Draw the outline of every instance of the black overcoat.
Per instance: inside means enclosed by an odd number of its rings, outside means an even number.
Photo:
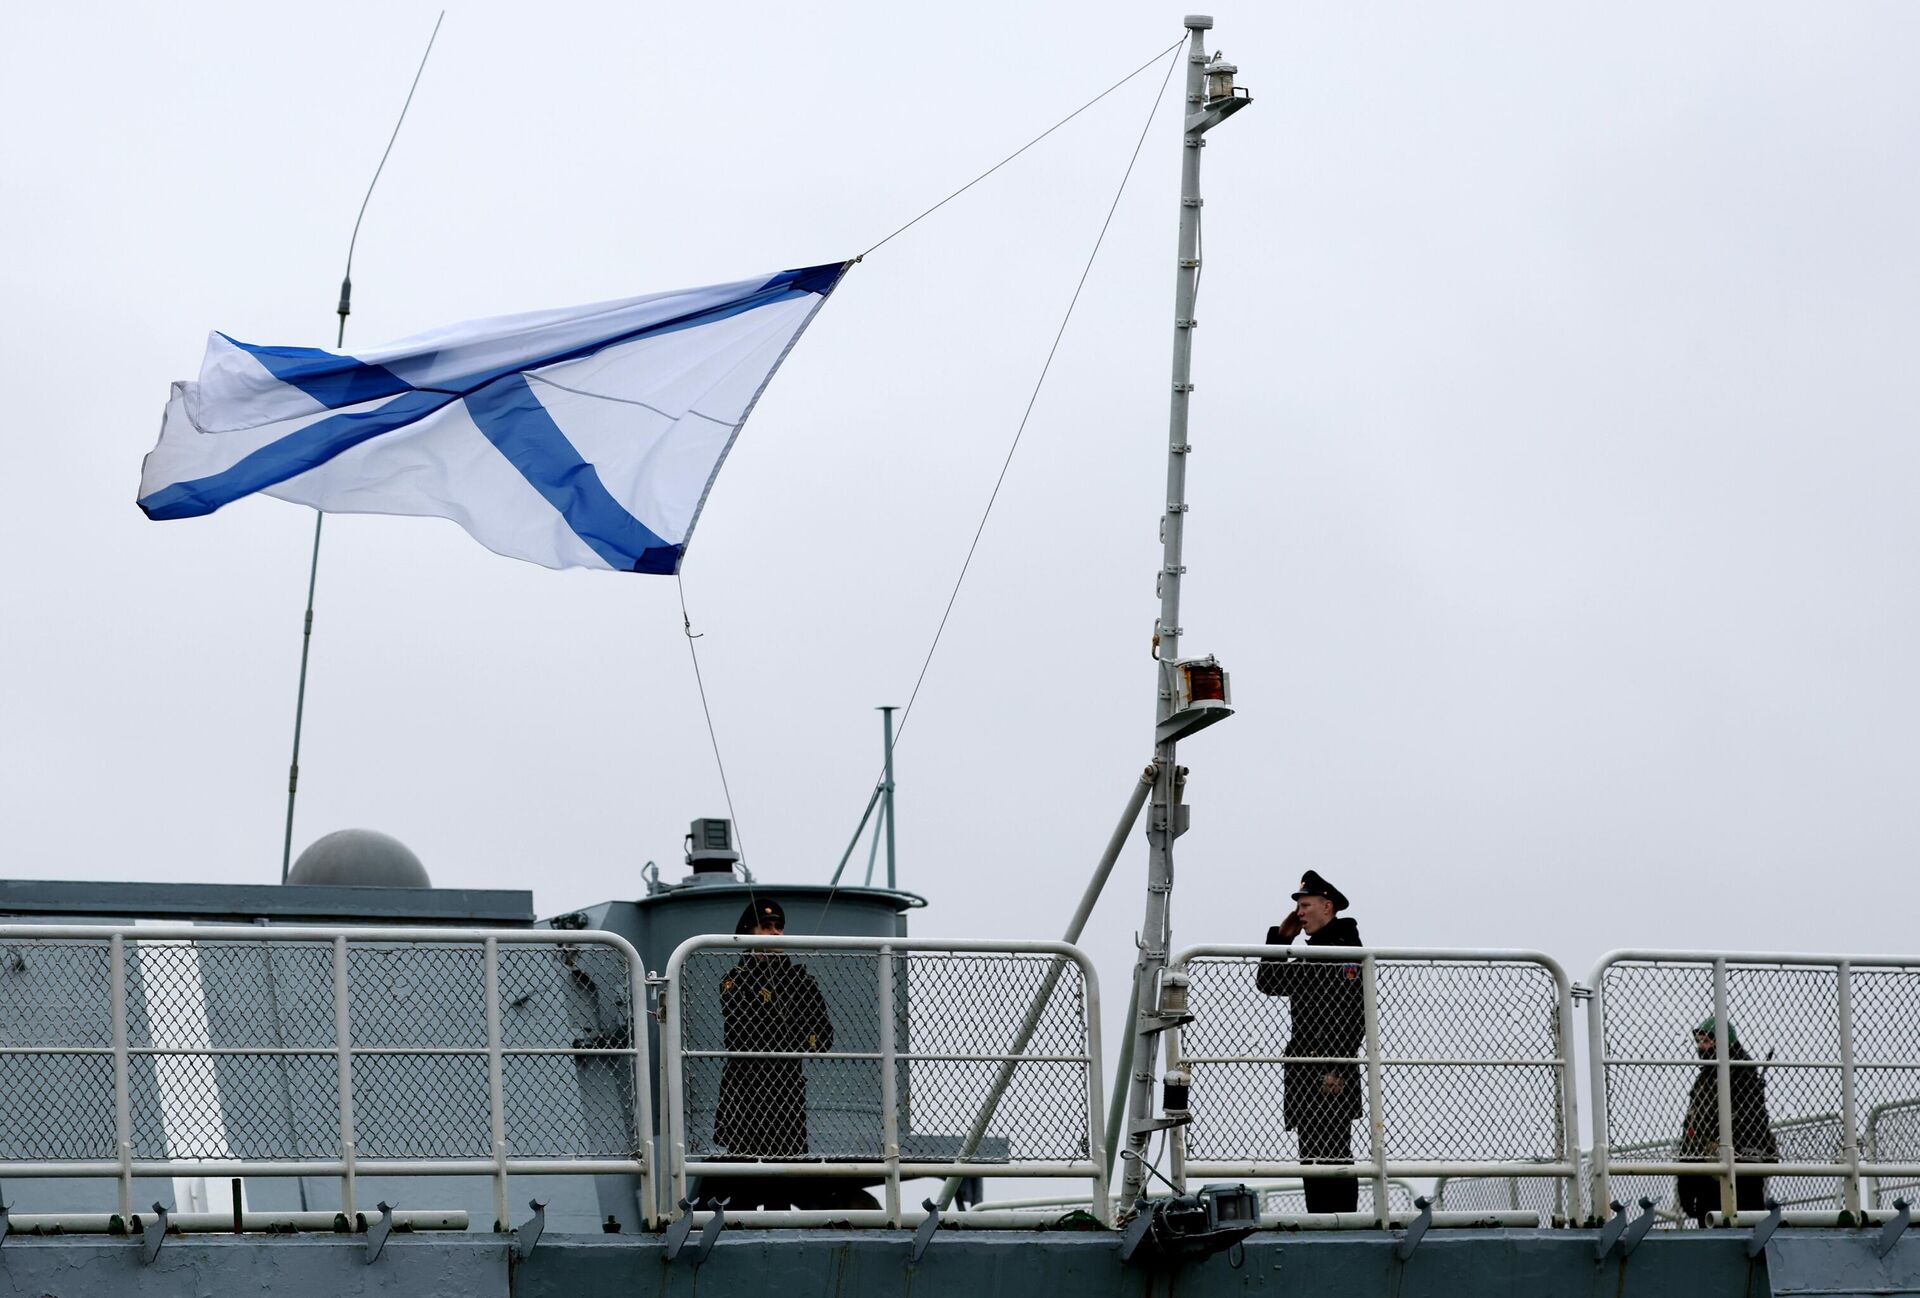
[[[1255,981],[1260,993],[1290,998],[1291,1034],[1283,1052],[1288,1056],[1352,1058],[1364,1043],[1364,1004],[1358,963],[1268,957],[1260,962]],[[1309,1123],[1352,1122],[1364,1111],[1360,1065],[1287,1061],[1283,1066],[1283,1110],[1286,1129],[1295,1130]],[[1354,920],[1338,917],[1307,939],[1309,945],[1361,946],[1361,938]],[[1322,1079],[1330,1073],[1343,1078],[1344,1086],[1337,1094],[1326,1094]],[[1268,945],[1279,945],[1277,929],[1269,931]]]
[[[1750,1064],[1752,1057],[1738,1041],[1733,1041],[1729,1051],[1729,1060],[1746,1062],[1748,1066],[1729,1068],[1732,1126],[1737,1162],[1772,1162],[1780,1158],[1767,1107],[1764,1071]],[[1691,1088],[1679,1146],[1681,1159],[1716,1159],[1721,1156],[1718,1097],[1717,1066],[1711,1059],[1699,1068]]]
[[[833,1048],[833,1030],[820,989],[809,972],[781,951],[749,953],[722,980],[720,997],[724,1018],[724,1047],[727,1051],[820,1052]],[[728,1058],[723,1066],[714,1128],[716,1142],[738,1157],[800,1157],[807,1153],[806,1087],[801,1058]]]

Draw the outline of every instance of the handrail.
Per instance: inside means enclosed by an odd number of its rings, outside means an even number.
[[[603,931],[338,925],[332,926],[0,924],[0,946],[14,947],[22,962],[13,972],[36,974],[43,958],[33,948],[97,946],[106,953],[107,1046],[82,1044],[71,1031],[58,1040],[16,1042],[3,1048],[8,1055],[110,1058],[115,1153],[112,1158],[23,1158],[0,1161],[0,1178],[109,1177],[117,1181],[120,1212],[130,1216],[135,1177],[339,1177],[343,1212],[352,1218],[357,1180],[367,1175],[490,1176],[497,1229],[507,1228],[509,1174],[631,1174],[641,1179],[641,1203],[652,1204],[652,1127],[644,966],[633,946],[618,934]],[[194,1117],[199,1156],[177,1156],[172,1132],[135,1134],[133,1061],[161,1070],[170,1060],[333,1059],[333,1153],[317,1158],[304,1154],[312,1139],[293,1136],[297,1116],[291,1090],[287,1095],[288,1148],[253,1157],[220,1156],[231,1136],[228,1106],[216,1099],[217,1128]],[[487,1151],[460,1157],[364,1157],[360,1152],[367,1115],[355,1111],[356,1092],[366,1099],[371,1083],[355,1076],[356,1063],[392,1071],[410,1061],[447,1057],[480,1059],[486,1080]],[[504,947],[609,950],[621,965],[625,1044],[514,1045],[503,1040],[499,950]],[[464,947],[478,956],[486,1035],[485,1043],[409,1042],[404,1021],[380,1025],[401,1044],[354,1042],[355,1006],[369,1003],[352,970],[354,952]],[[521,1157],[510,1152],[506,1073],[521,1060],[543,1057],[625,1060],[624,1150]],[[214,1041],[206,1026],[205,993],[210,961],[238,950],[264,954],[273,1041]],[[273,992],[272,951],[302,943],[327,970],[314,984],[330,1004],[283,1010]],[[310,1033],[306,1044],[287,1045],[281,1040],[292,1013],[326,1024],[327,1041]],[[134,1042],[129,992],[136,979],[140,988],[139,1017],[147,1043]],[[158,953],[186,947],[192,960],[147,968]],[[225,970],[226,976],[258,977],[245,963]],[[175,994],[201,1004],[176,1015]],[[141,1142],[161,1144],[162,1156],[141,1156]],[[166,1113],[164,1084],[155,1073],[156,1103]],[[185,1028],[196,1041],[164,1042]],[[471,982],[440,984],[470,991]]]
[[[0,1057],[61,1057],[97,1088],[95,1108],[64,1110],[52,1069],[41,1102],[68,1124],[53,1136],[72,1157],[41,1158],[32,1144],[0,1151],[0,1178],[86,1177],[115,1182],[121,1214],[132,1212],[135,1178],[170,1176],[338,1177],[344,1211],[356,1211],[356,1184],[366,1176],[487,1176],[493,1183],[496,1221],[506,1222],[508,1175],[629,1174],[640,1178],[642,1218],[651,1225],[699,1176],[840,1177],[885,1185],[883,1208],[834,1211],[831,1219],[900,1226],[921,1219],[902,1197],[901,1182],[912,1177],[1084,1177],[1092,1192],[1074,1201],[1112,1206],[1105,1175],[1104,1104],[1097,977],[1085,953],[1065,942],[716,935],[692,938],[671,954],[664,980],[660,1080],[666,1176],[656,1178],[647,1029],[648,980],[635,948],[617,934],[595,931],[335,925],[303,926],[0,924],[0,1006],[13,970],[2,957],[13,947],[41,977],[55,966],[30,948],[60,946],[88,953],[63,965],[85,1014],[0,1025]],[[1376,1205],[1386,1203],[1385,1183],[1436,1176],[1465,1192],[1464,1178],[1499,1178],[1473,1194],[1542,1204],[1541,1215],[1576,1221],[1605,1211],[1619,1177],[1702,1175],[1720,1180],[1722,1215],[1735,1207],[1734,1184],[1746,1177],[1815,1177],[1841,1186],[1839,1207],[1869,1215],[1889,1193],[1920,1181],[1920,1138],[1910,1144],[1903,1116],[1920,1110],[1920,1052],[1903,1045],[1907,1015],[1920,1016],[1920,1002],[1890,970],[1920,972],[1920,956],[1621,949],[1600,958],[1586,989],[1591,1178],[1578,1147],[1581,1125],[1573,1071],[1582,1063],[1572,1019],[1574,989],[1555,960],[1533,950],[1205,944],[1177,953],[1168,970],[1189,974],[1205,960],[1256,962],[1270,958],[1354,965],[1365,992],[1363,1050],[1349,1059],[1366,1083],[1373,1126],[1358,1142],[1353,1166],[1280,1161],[1280,1140],[1189,1160],[1191,1132],[1175,1126],[1169,1140],[1174,1179],[1184,1187],[1189,1177],[1339,1177],[1373,1183]],[[855,1158],[759,1159],[689,1150],[688,1073],[735,1057],[797,1058],[818,1052],[717,1050],[688,1035],[688,1006],[713,1014],[687,982],[688,961],[703,952],[766,949],[857,955],[865,1021],[824,1057],[877,1075],[874,1149]],[[1488,1151],[1488,1142],[1430,1140],[1419,1158],[1396,1156],[1390,1134],[1421,1107],[1395,1095],[1395,1070],[1462,1070],[1477,1067],[1539,1078],[1513,1086],[1532,1105],[1530,1149],[1515,1158],[1457,1157]],[[621,1036],[520,1044],[502,978],[509,948],[603,949],[620,967],[599,981],[623,998]],[[525,1094],[527,1057],[570,1056],[581,1067],[617,1069],[632,1148],[515,1154],[514,1099]],[[473,1148],[431,1158],[391,1145],[392,1157],[367,1157],[367,1132],[380,1116],[379,1070],[445,1057],[473,1060]],[[389,1014],[376,1038],[365,1029],[369,995],[359,951],[395,947],[469,950],[459,973],[427,987],[465,989],[486,1019],[462,1026],[452,1045]],[[1084,1090],[1086,1140],[1067,1157],[1010,1158],[1004,1138],[984,1136],[1006,1079],[1048,1068],[1072,1070],[1074,1093]],[[275,1116],[246,1134],[218,1097],[186,1141],[180,1139],[164,1094],[167,1070],[193,1068],[216,1079],[292,1067],[272,1061],[311,1061],[317,1090],[285,1093],[286,1124]],[[1050,957],[1015,1003],[973,997],[943,1002],[919,989],[909,1004],[902,964],[968,956]],[[1532,1037],[1488,1039],[1483,1052],[1430,1026],[1417,1051],[1389,1054],[1395,1029],[1415,1020],[1437,1024],[1473,1001],[1476,987],[1501,987],[1548,1032],[1535,1056]],[[1768,1124],[1781,1137],[1783,1157],[1768,1162],[1746,1158],[1733,1135],[1738,1080],[1746,1070],[1763,1070],[1774,1090],[1832,1108]],[[995,1098],[956,1117],[944,1143],[912,1143],[909,1070],[942,1065]],[[1202,1068],[1254,1070],[1307,1061],[1242,1035],[1191,1054],[1199,1027],[1169,1028],[1168,1060]],[[1710,1157],[1682,1157],[1678,1134],[1641,1141],[1681,1114],[1687,1082],[1709,1066],[1719,1135]],[[962,1003],[1005,1006],[985,1041],[959,1040],[931,1054],[908,1027],[933,1011]],[[211,987],[221,950],[266,952],[221,963],[228,1028],[182,1035],[176,986]],[[1037,985],[1045,995],[1069,967],[1078,972],[1079,1014],[1050,1026],[1051,1039],[1028,1040],[1048,1005],[1027,1000]],[[1692,1057],[1681,1029],[1712,1016],[1718,1040],[1713,1062]],[[1780,1057],[1733,1059],[1727,1037],[1730,1022],[1748,1042],[1779,1041]],[[1488,983],[1460,973],[1422,975],[1403,971],[1494,969],[1523,964],[1545,972]],[[267,1004],[275,961],[293,974],[303,999]],[[973,1226],[1012,1221],[1003,1211],[1059,1201],[1021,1200],[971,1209]],[[260,1005],[234,998],[253,966],[248,959],[267,961]],[[1664,1036],[1645,1031],[1648,1006],[1677,1024],[1670,1058]],[[795,1211],[728,1217],[801,1225],[819,1214]],[[1782,1203],[1804,1202],[1821,1187],[1779,1186]],[[1556,1183],[1552,1201],[1522,1185],[1527,1179]],[[195,953],[170,962],[163,952],[182,945]],[[1787,987],[1790,1001],[1758,990]],[[1644,970],[1639,987],[1621,970]],[[382,1006],[389,989],[374,982]],[[1547,1069],[1558,1094],[1547,1095]]]
[[[1091,962],[1078,947],[1058,941],[1003,941],[817,936],[700,935],[685,940],[669,959],[664,979],[665,1020],[660,1040],[669,1196],[675,1205],[687,1197],[688,1176],[829,1177],[881,1180],[886,1190],[883,1210],[835,1210],[834,1219],[904,1226],[920,1218],[901,1203],[901,1181],[919,1177],[1025,1176],[1088,1178],[1092,1186],[1091,1203],[1107,1200],[1098,979]],[[1071,1063],[1084,1069],[1085,1157],[1065,1159],[987,1159],[976,1156],[985,1121],[964,1135],[955,1157],[907,1156],[900,1150],[899,1112],[881,1113],[882,1139],[879,1158],[712,1158],[690,1155],[686,1060],[776,1056],[797,1057],[803,1054],[823,1059],[879,1060],[882,1070],[881,1099],[890,1098],[897,1067],[913,1060],[1001,1064],[1001,1076],[990,1099],[995,1104],[1012,1068],[1021,1063]],[[704,951],[786,950],[801,953],[871,953],[877,968],[877,1050],[775,1051],[693,1049],[686,1047],[687,962]],[[893,1004],[896,961],[947,956],[1055,956],[1054,975],[1043,980],[1039,995],[1051,994],[1062,960],[1078,968],[1082,989],[1078,1052],[1030,1054],[1026,1049],[1044,1005],[1031,1008],[1011,1051],[989,1049],[931,1054],[915,1051],[899,1040],[903,1018],[910,1025],[916,1006]],[[753,1213],[752,1219],[801,1224],[817,1215],[801,1209]],[[942,1213],[942,1220],[965,1220],[968,1211]],[[1104,1211],[1097,1214],[1108,1225],[1112,1215]]]
[[[1560,964],[1541,952],[1522,949],[1457,950],[1417,947],[1274,946],[1245,944],[1199,944],[1178,953],[1168,968],[1186,975],[1194,961],[1290,959],[1358,965],[1363,994],[1363,1053],[1353,1061],[1365,1065],[1370,1137],[1352,1165],[1332,1165],[1262,1159],[1188,1160],[1186,1127],[1176,1126],[1171,1134],[1176,1183],[1190,1176],[1366,1177],[1375,1184],[1375,1205],[1385,1205],[1389,1180],[1410,1177],[1517,1174],[1514,1161],[1392,1157],[1386,1148],[1383,1075],[1387,1069],[1409,1066],[1462,1067],[1550,1066],[1554,1071],[1556,1095],[1550,1119],[1554,1127],[1554,1158],[1520,1165],[1523,1174],[1553,1179],[1563,1187],[1565,1219],[1580,1220],[1582,1197],[1577,1133],[1580,1129],[1576,1089],[1571,984]],[[1552,1054],[1524,1059],[1386,1056],[1382,1053],[1378,974],[1382,960],[1394,967],[1527,965],[1543,970],[1552,982]],[[1169,1030],[1169,1057],[1189,1064],[1305,1061],[1306,1056],[1261,1055],[1205,1056],[1186,1053],[1187,1028],[1176,1026]],[[1189,989],[1189,1010],[1197,1016],[1200,1011]]]
[[[1858,1060],[1855,981],[1883,970],[1920,971],[1920,957],[1891,955],[1826,955],[1790,952],[1741,952],[1627,948],[1609,952],[1599,959],[1589,979],[1588,1060],[1593,1107],[1593,1193],[1597,1208],[1609,1203],[1609,1182],[1614,1175],[1706,1176],[1719,1182],[1720,1216],[1736,1214],[1736,1184],[1741,1177],[1807,1176],[1839,1179],[1844,1209],[1858,1216],[1871,1205],[1862,1181],[1920,1175],[1920,1161],[1885,1158],[1875,1139],[1879,1115],[1918,1103],[1908,1095],[1867,1104],[1864,1129],[1869,1141],[1863,1151],[1862,1090],[1905,1075],[1909,1088],[1920,1084],[1920,1057]],[[1613,1073],[1630,1078],[1635,1070],[1690,1071],[1709,1067],[1713,1069],[1717,1126],[1711,1156],[1621,1159],[1631,1147],[1612,1140],[1618,1103]],[[1832,1113],[1768,1126],[1773,1131],[1801,1129],[1832,1120],[1837,1138],[1835,1158],[1744,1159],[1737,1134],[1733,1091],[1735,1075],[1751,1071],[1812,1079],[1800,1086],[1819,1085],[1822,1073],[1838,1073],[1838,1106]],[[1625,970],[1706,974],[1706,1004],[1696,992],[1684,1018],[1711,1021],[1716,1044],[1710,1062],[1693,1055],[1662,1056],[1641,1051],[1609,1054],[1607,1028],[1626,1012],[1621,988],[1609,989],[1610,975]],[[1783,1059],[1732,1059],[1729,1025],[1739,1023],[1743,1039],[1756,1040],[1751,1017],[1775,1010],[1781,993],[1757,995],[1735,1006],[1730,1000],[1735,980],[1798,970],[1831,971],[1830,1016],[1812,1017],[1801,1007],[1793,1018],[1776,1020],[1777,1030],[1807,1033],[1809,1024],[1833,1049],[1797,1049]],[[1688,993],[1667,988],[1663,1012],[1679,1013]],[[1884,1000],[1868,1010],[1883,1016],[1890,1012]],[[1920,1006],[1894,1005],[1894,1010],[1920,1011]]]

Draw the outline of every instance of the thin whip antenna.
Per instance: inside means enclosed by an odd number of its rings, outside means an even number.
[[[1020,156],[1092,106],[1147,69],[1185,42],[1184,37],[1139,66],[1000,161],[874,244],[856,257],[856,262],[873,252]]]
[[[299,773],[299,760],[304,714],[304,702],[314,618],[314,599],[324,512],[316,510],[306,607],[304,617],[287,806],[283,839],[283,856],[280,883],[286,884],[290,871],[291,849]],[[438,17],[394,128],[357,214],[350,240],[337,310],[339,321],[335,348],[343,347],[345,323],[351,310],[351,265],[358,234],[370,199],[403,124],[445,15],[444,9]]]
[[[926,677],[991,514],[1067,328],[1110,227],[1178,62],[1170,59],[1165,77],[1139,136],[1105,218],[1064,313],[991,492],[899,722],[893,733],[893,743],[896,748]],[[823,906],[823,914],[832,905],[837,878]],[[1155,58],[1162,58],[1186,43],[1184,38]]]
[[[374,173],[357,215],[350,240],[337,311],[340,321],[336,347],[343,345],[345,322],[351,310],[351,267],[359,231],[372,195],[404,122],[445,15],[444,8],[439,14],[391,135]]]

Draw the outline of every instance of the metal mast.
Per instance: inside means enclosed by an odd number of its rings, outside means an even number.
[[[1155,772],[1147,831],[1150,847],[1147,901],[1134,982],[1136,1009],[1129,1045],[1127,1151],[1121,1203],[1130,1204],[1139,1198],[1145,1181],[1145,1156],[1152,1133],[1185,1120],[1154,1117],[1152,1087],[1160,1033],[1178,1022],[1177,1008],[1160,1000],[1160,977],[1170,955],[1170,900],[1174,879],[1173,840],[1187,828],[1187,808],[1181,804],[1186,772],[1176,764],[1177,739],[1230,714],[1225,675],[1212,659],[1182,662],[1179,653],[1186,477],[1194,309],[1200,272],[1200,171],[1205,132],[1251,101],[1232,87],[1233,67],[1206,55],[1204,34],[1214,26],[1210,15],[1188,15],[1184,21],[1189,33],[1185,87],[1181,205],[1178,245],[1166,505],[1161,526],[1163,557],[1158,584],[1161,605],[1154,640],[1157,674]]]

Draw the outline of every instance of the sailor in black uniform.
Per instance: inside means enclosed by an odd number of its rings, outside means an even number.
[[[1352,1163],[1351,1123],[1363,1115],[1362,1079],[1358,1063],[1325,1062],[1355,1057],[1365,1039],[1363,998],[1359,964],[1271,957],[1260,962],[1255,985],[1262,994],[1290,997],[1292,1033],[1283,1053],[1290,1058],[1283,1066],[1283,1112],[1285,1129],[1297,1132],[1302,1163]],[[1345,894],[1309,869],[1293,894],[1295,912],[1267,931],[1267,945],[1288,945],[1304,931],[1309,945],[1357,947],[1362,944],[1355,920],[1336,916],[1350,904]],[[1307,1177],[1304,1184],[1308,1212],[1356,1211],[1359,1181],[1348,1177]]]
[[[724,1049],[730,1052],[824,1052],[833,1048],[833,1030],[820,989],[811,974],[780,949],[749,950],[721,981],[720,998],[724,1019]],[[806,1089],[801,1058],[727,1058],[721,1077],[714,1130],[716,1141],[736,1158],[796,1158],[807,1154]],[[735,932],[777,936],[784,932],[785,916],[779,903],[765,897],[746,906]]]

